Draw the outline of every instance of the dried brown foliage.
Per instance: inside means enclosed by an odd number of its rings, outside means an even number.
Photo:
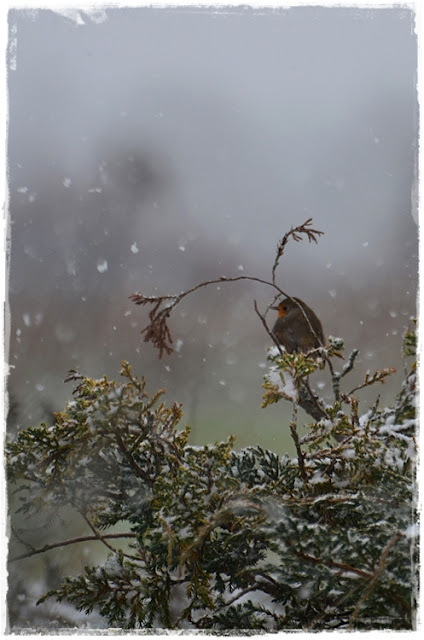
[[[163,306],[170,299],[174,298],[173,296],[151,297],[146,297],[140,294],[136,293],[129,296],[137,305],[145,305],[152,304],[154,305],[149,314],[150,324],[140,332],[145,335],[144,342],[151,342],[159,351],[159,358],[162,358],[164,351],[169,355],[173,352],[172,343],[173,342],[167,320],[175,303],[165,307]]]

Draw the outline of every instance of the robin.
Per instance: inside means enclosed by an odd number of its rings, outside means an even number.
[[[286,298],[276,307],[270,307],[278,312],[278,317],[273,327],[272,332],[278,342],[285,347],[288,353],[300,351],[306,352],[324,345],[325,343],[322,326],[320,321],[315,314],[303,301],[298,298]]]

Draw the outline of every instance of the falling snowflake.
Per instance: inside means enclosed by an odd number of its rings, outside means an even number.
[[[99,273],[103,273],[107,271],[108,269],[108,264],[107,260],[103,259],[99,259],[97,262],[97,269]]]

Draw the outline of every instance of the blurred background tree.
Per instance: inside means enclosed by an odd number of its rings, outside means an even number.
[[[412,198],[416,167],[418,106],[416,86],[417,43],[414,31],[414,12],[407,8],[355,9],[308,7],[263,11],[247,10],[209,11],[130,9],[75,14],[79,22],[49,10],[10,12],[9,104],[10,270],[9,277],[10,331],[10,392],[14,407],[10,427],[16,429],[43,418],[62,406],[67,392],[59,382],[70,365],[94,374],[115,374],[117,361],[139,354],[139,373],[148,372],[153,385],[164,388],[184,402],[196,442],[206,442],[211,425],[229,423],[241,446],[255,440],[265,445],[282,443],[272,415],[265,423],[253,390],[262,376],[268,339],[258,328],[250,300],[267,295],[251,284],[216,291],[182,307],[173,327],[180,349],[171,362],[157,362],[154,352],[139,342],[144,318],[126,299],[134,289],[158,294],[186,289],[202,279],[246,273],[265,275],[276,240],[293,222],[311,217],[327,234],[313,251],[303,246],[287,252],[278,285],[307,302],[320,316],[326,334],[345,336],[347,350],[359,346],[358,376],[368,368],[401,364],[399,339],[415,312],[417,261],[416,203]],[[387,385],[388,398],[400,380]]]

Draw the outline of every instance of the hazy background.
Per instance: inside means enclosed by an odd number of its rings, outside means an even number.
[[[417,278],[416,204],[412,198],[417,147],[416,41],[412,11],[402,8],[379,9],[299,8],[271,11],[235,10],[212,10],[120,9],[80,16],[77,22],[47,10],[9,12],[9,137],[8,144],[10,249],[8,299],[10,307],[9,427],[13,431],[47,419],[71,397],[72,386],[62,382],[71,367],[94,377],[117,376],[122,358],[130,360],[137,374],[145,374],[150,391],[166,387],[169,401],[184,401],[186,421],[193,426],[192,441],[202,443],[237,434],[237,446],[260,444],[284,453],[289,447],[285,405],[259,409],[269,339],[253,310],[254,298],[263,310],[272,298],[268,289],[252,283],[225,284],[203,290],[181,303],[170,322],[178,352],[159,361],[152,346],[144,343],[139,331],[147,324],[147,311],[127,300],[134,290],[147,295],[177,293],[204,279],[245,274],[269,279],[278,239],[291,227],[313,217],[315,227],[326,232],[317,245],[290,243],[277,275],[282,289],[305,300],[320,316],[326,333],[344,337],[347,349],[360,348],[358,367],[346,389],[355,386],[366,370],[395,365],[400,372],[380,390],[389,402],[402,379],[401,335],[415,313]],[[71,550],[33,559],[12,574],[11,624],[46,624],[40,606],[34,614],[33,602],[71,566],[74,573],[93,555],[93,548],[80,546],[81,557]],[[33,544],[45,543],[46,528],[33,533]],[[330,391],[326,374],[317,376],[324,395]],[[57,525],[47,534],[60,538]]]
[[[134,290],[146,295],[180,292],[202,279],[243,274],[269,277],[277,241],[291,227],[313,216],[314,226],[326,232],[317,245],[290,244],[279,269],[278,284],[290,294],[303,298],[320,316],[326,333],[343,337],[348,349],[361,348],[360,376],[368,368],[401,365],[401,333],[415,311],[417,272],[417,232],[411,200],[417,142],[416,44],[412,11],[405,9],[374,9],[300,8],[263,11],[245,10],[211,11],[192,9],[118,9],[92,16],[81,14],[81,24],[49,11],[10,11],[9,107],[10,265],[9,300],[11,313],[9,390],[12,408],[11,422],[23,428],[60,409],[73,390],[62,382],[69,368],[97,377],[117,374],[122,357],[130,360],[138,373],[147,375],[149,388],[166,387],[170,400],[183,400],[195,441],[208,441],[236,432],[239,446],[258,441],[269,446],[279,438],[283,408],[260,410],[261,383],[269,340],[252,308],[254,298],[264,307],[270,300],[270,289],[247,283],[211,287],[186,300],[170,322],[179,352],[160,361],[152,347],[144,343],[139,331],[147,324],[147,312],[127,299]]]

